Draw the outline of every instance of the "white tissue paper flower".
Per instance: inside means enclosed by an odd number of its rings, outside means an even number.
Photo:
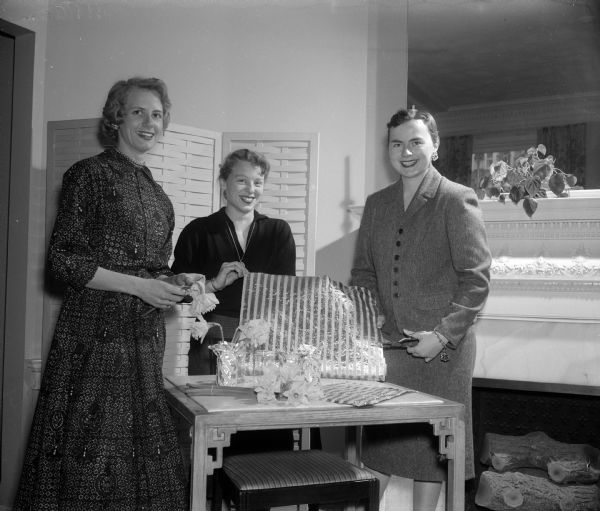
[[[191,314],[197,317],[201,317],[204,313],[212,311],[219,302],[214,293],[205,293],[205,283],[202,281],[196,281],[190,288],[190,294],[193,299],[190,310]]]

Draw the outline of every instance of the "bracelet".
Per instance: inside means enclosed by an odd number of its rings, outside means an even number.
[[[440,353],[440,361],[445,363],[449,361],[450,357],[447,351],[447,346],[448,342],[438,331],[434,329],[433,332],[442,346],[442,349]]]
[[[213,292],[217,291],[221,291],[223,289],[221,288],[217,288],[215,284],[214,283],[215,278],[211,278],[209,281],[209,283],[213,289]]]

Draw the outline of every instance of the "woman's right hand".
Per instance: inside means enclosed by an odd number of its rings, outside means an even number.
[[[153,307],[161,309],[168,309],[182,300],[187,292],[184,286],[175,285],[163,279],[149,279],[141,278],[137,283],[135,293],[139,298]]]
[[[232,261],[223,263],[216,277],[212,278],[210,281],[214,290],[215,291],[219,291],[230,285],[238,279],[245,276],[248,272],[248,271],[243,263],[238,261]]]

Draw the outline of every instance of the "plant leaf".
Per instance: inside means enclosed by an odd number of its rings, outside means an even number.
[[[558,196],[564,191],[565,185],[565,179],[563,174],[559,173],[554,173],[550,178],[548,183],[551,191]]]
[[[541,180],[540,176],[534,175],[526,180],[525,185],[525,189],[530,197],[534,197],[537,194],[541,187]]]
[[[530,197],[526,197],[523,203],[523,207],[526,213],[529,217],[532,217],[536,210],[538,205],[536,200],[534,198]]]
[[[524,191],[525,191],[523,187],[518,185],[514,185],[511,189],[509,193],[509,196],[512,201],[516,204],[524,197]]]
[[[566,181],[569,186],[575,186],[577,182],[577,178],[575,175],[571,174],[567,174],[566,177]]]
[[[501,192],[501,188],[497,186],[492,186],[489,190],[491,197],[497,197],[499,196]]]

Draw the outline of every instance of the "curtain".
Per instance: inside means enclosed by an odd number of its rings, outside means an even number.
[[[577,186],[585,187],[586,146],[586,125],[582,123],[552,127],[545,127],[538,129],[538,141],[547,147],[547,153],[555,157],[555,166],[566,173],[575,175],[577,178]]]
[[[451,180],[467,186],[472,186],[471,179],[473,144],[473,137],[470,135],[443,137],[440,140],[440,146],[438,150],[439,159],[434,164],[441,174]]]

